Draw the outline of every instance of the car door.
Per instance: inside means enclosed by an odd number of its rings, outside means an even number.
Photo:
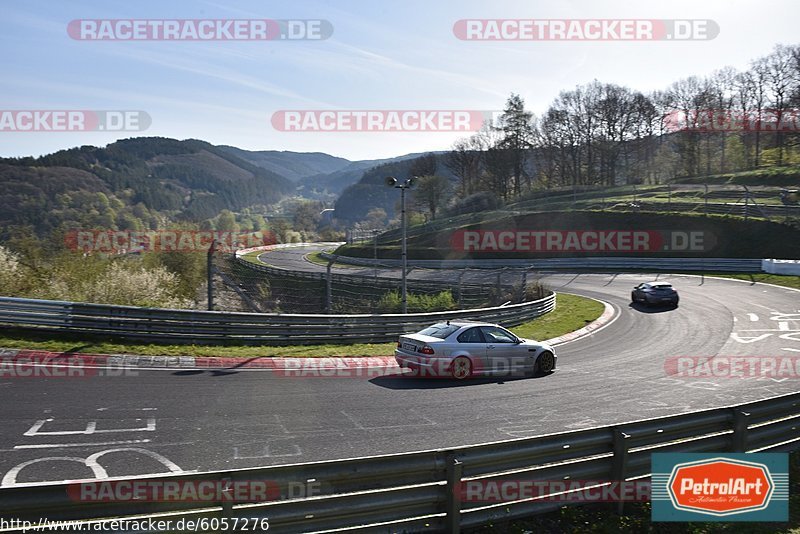
[[[487,345],[483,335],[479,327],[473,327],[464,331],[457,336],[457,345],[452,355],[467,355],[471,360],[473,367],[473,373],[478,374],[483,374],[483,371],[486,366],[486,357]]]
[[[493,326],[482,326],[481,331],[486,341],[486,358],[489,371],[493,374],[508,374],[519,370],[529,363],[525,359],[529,357],[525,349],[518,342],[516,337],[509,332],[501,328]]]

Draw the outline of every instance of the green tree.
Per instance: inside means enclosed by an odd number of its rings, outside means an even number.
[[[216,225],[217,231],[232,232],[238,231],[238,226],[236,222],[235,215],[230,211],[226,209],[222,210],[217,218]]]
[[[437,211],[440,207],[444,207],[446,200],[448,191],[450,190],[450,183],[448,179],[442,176],[436,175],[419,176],[414,186],[413,193],[413,201],[415,205],[429,212],[432,220],[435,220]]]
[[[519,196],[521,192],[521,183],[523,178],[527,180],[530,187],[530,174],[526,167],[526,159],[533,146],[534,134],[532,123],[532,113],[525,110],[524,101],[519,95],[512,93],[508,99],[497,128],[502,134],[497,148],[508,151],[512,166],[513,190],[514,195]]]

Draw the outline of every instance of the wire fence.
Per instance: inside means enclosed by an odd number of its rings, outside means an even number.
[[[218,256],[214,258],[213,268],[219,275],[215,277],[214,290],[221,294],[235,292],[239,299],[228,299],[228,304],[214,308],[235,311],[294,313],[399,313],[401,308],[400,294],[401,274],[399,269],[362,270],[357,274],[349,275],[332,272],[297,272],[278,268],[233,255]],[[464,268],[451,271],[446,281],[441,279],[441,271],[436,269],[414,269],[408,275],[408,309],[410,313],[496,306],[534,300],[544,297],[549,292],[538,282],[538,274],[527,268],[510,268],[487,274],[486,270]]]

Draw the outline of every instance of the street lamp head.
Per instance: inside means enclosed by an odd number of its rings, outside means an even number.
[[[397,183],[397,179],[395,177],[389,176],[385,178],[385,182],[386,186],[391,187],[395,187]]]
[[[415,181],[415,177],[410,177],[406,180],[405,185],[407,187],[412,187]]]

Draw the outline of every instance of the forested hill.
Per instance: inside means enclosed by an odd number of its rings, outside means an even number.
[[[293,184],[282,176],[252,164],[204,141],[151,137],[122,140],[101,148],[86,145],[36,158],[0,158],[0,234],[14,227],[27,227],[40,236],[60,228],[89,227],[136,229],[142,225],[152,226],[169,219],[200,222],[215,216],[223,209],[236,210],[249,206],[274,203],[293,192]]]

